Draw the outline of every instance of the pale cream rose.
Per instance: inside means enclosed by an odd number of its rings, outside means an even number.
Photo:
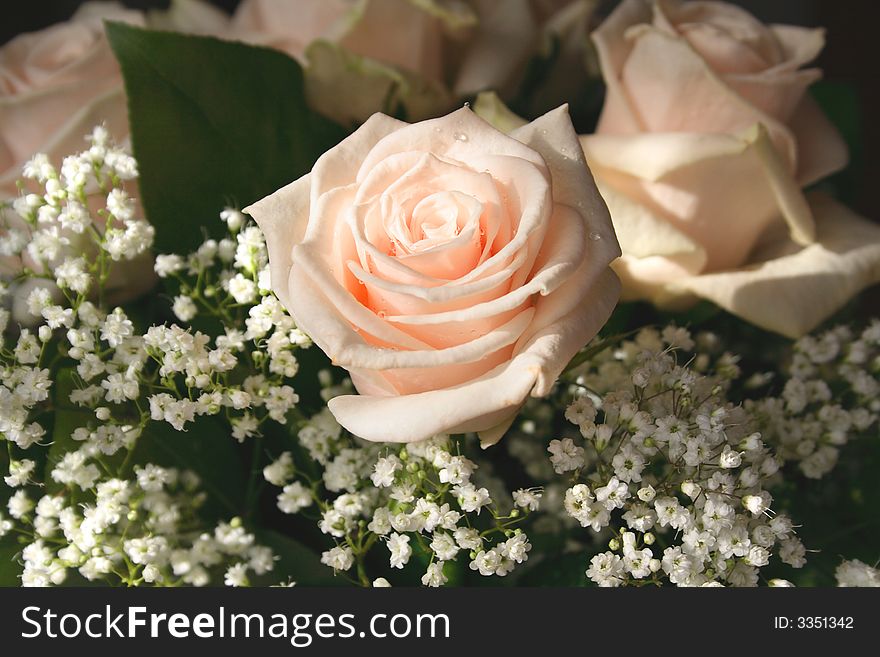
[[[825,41],[821,30],[762,24],[742,9],[728,3],[625,0],[593,35],[608,93],[596,134],[582,137],[584,151],[611,212],[624,254],[615,266],[624,283],[624,297],[649,299],[662,306],[678,308],[704,297],[762,327],[794,337],[808,331],[841,306],[851,295],[880,278],[880,229],[830,201],[804,197],[801,188],[845,166],[848,154],[840,137],[807,93],[807,87],[821,75],[816,68],[801,68],[817,56]],[[849,239],[855,230],[860,240]]]
[[[84,137],[97,124],[104,122],[115,138],[122,139],[128,135],[127,111],[121,73],[104,34],[103,19],[118,20],[138,24],[144,22],[141,15],[114,3],[94,2],[83,5],[69,21],[53,25],[41,31],[19,35],[0,48],[0,200],[17,196],[16,180],[20,178],[22,165],[36,153],[43,152],[56,161],[65,155],[82,150]]]
[[[500,439],[529,395],[545,396],[569,360],[602,326],[619,298],[619,283],[608,264],[620,253],[607,210],[594,185],[564,106],[505,136],[466,108],[437,119],[409,125],[379,113],[317,161],[311,173],[245,209],[263,229],[268,245],[273,289],[299,325],[338,365],[347,369],[360,395],[339,396],[328,403],[339,423],[357,435],[373,441],[410,442],[445,432],[479,431],[484,446]]]
[[[96,125],[103,124],[118,142],[126,140],[129,133],[126,99],[120,70],[104,33],[104,19],[142,25],[143,16],[116,3],[90,2],[80,7],[71,19],[36,32],[19,35],[0,48],[0,202],[9,202],[20,195],[15,182],[21,178],[23,165],[37,153],[45,153],[57,168],[63,157],[87,149],[86,137]],[[155,283],[151,256],[146,254],[134,260],[115,264],[105,286],[106,297],[114,303],[120,303],[142,294]],[[14,278],[24,266],[39,272],[43,268],[28,257],[7,257],[0,258],[0,276]],[[27,325],[36,320],[23,311],[21,300],[33,283],[27,283],[20,289],[13,283],[13,322]],[[7,227],[26,229],[26,225],[9,206],[0,211],[0,232]],[[90,247],[85,237],[71,234],[68,251],[75,253]],[[93,219],[101,221],[94,211],[105,198],[99,194],[89,200]],[[46,280],[43,284],[51,288],[55,285]],[[136,197],[136,189],[128,189],[131,195]]]
[[[299,60],[306,68],[306,89],[313,107],[344,124],[360,123],[377,110],[402,106],[412,121],[446,112],[462,97],[485,89],[510,90],[518,83],[531,56],[550,48],[554,38],[560,45],[560,75],[548,82],[546,93],[559,94],[585,78],[588,46],[587,23],[598,0],[296,0],[243,0],[231,18],[199,0],[174,0],[169,12],[153,14],[151,24],[176,31],[211,34],[275,48]]]

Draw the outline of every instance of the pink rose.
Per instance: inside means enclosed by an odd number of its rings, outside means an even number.
[[[103,124],[114,138],[121,142],[129,135],[126,99],[120,70],[104,33],[103,19],[143,24],[143,15],[115,3],[91,2],[83,5],[70,20],[33,33],[22,34],[0,48],[0,202],[10,202],[20,195],[15,182],[21,178],[23,165],[38,153],[45,153],[56,167],[61,167],[62,158],[89,148],[85,138],[96,125]],[[121,303],[145,293],[155,282],[151,254],[145,253],[132,260],[114,263],[105,282],[105,299],[112,303]],[[60,294],[52,281],[26,279],[12,285],[13,321],[27,326],[37,320],[25,311],[24,301],[31,288],[38,284]],[[34,260],[26,252],[21,255],[0,257],[0,276],[15,278],[24,267],[41,272],[44,264]],[[29,233],[30,227],[10,208],[0,209],[0,232],[10,228]],[[66,231],[65,237],[70,241],[59,261],[69,254],[81,254],[94,248],[87,237]],[[107,198],[96,189],[87,189],[90,215],[99,225],[104,221],[97,211]],[[127,191],[136,199],[138,190],[131,188]],[[49,263],[50,269],[58,262]]]
[[[565,108],[557,109],[505,136],[465,108],[442,118],[410,125],[379,114],[318,160],[312,172],[246,209],[264,230],[268,245],[273,289],[297,322],[337,364],[347,369],[360,394],[331,399],[329,407],[340,423],[358,436],[375,441],[410,442],[445,432],[479,431],[484,445],[499,440],[528,396],[545,396],[568,361],[602,326],[617,301],[620,285],[608,265],[620,253],[609,218],[590,176]]]
[[[243,0],[230,20],[223,12],[197,0],[174,0],[169,12],[152,16],[153,25],[179,31],[211,34],[275,48],[299,60],[307,68],[306,84],[312,106],[343,124],[360,123],[376,111],[403,104],[409,118],[417,120],[449,111],[456,99],[485,89],[510,90],[519,82],[530,58],[557,41],[564,73],[548,81],[546,92],[561,98],[563,93],[584,80],[586,72],[583,62],[588,53],[587,24],[596,0],[463,0],[455,2],[392,0]]]
[[[43,30],[18,36],[0,48],[0,199],[18,196],[15,181],[20,178],[22,165],[37,152],[44,152],[54,160],[82,149],[84,136],[97,124],[104,122],[115,137],[122,139],[128,135],[126,102],[119,68],[104,34],[102,19],[121,20],[138,24],[142,22],[141,15],[115,4],[87,3],[67,22],[57,24]]]
[[[608,93],[596,134],[581,138],[584,151],[611,212],[624,255],[615,266],[624,283],[624,297],[649,299],[660,305],[676,307],[704,297],[762,327],[793,336],[811,330],[861,288],[880,278],[880,230],[832,201],[815,195],[805,199],[801,188],[845,166],[848,157],[842,140],[806,91],[821,74],[816,68],[801,68],[817,56],[824,43],[822,30],[762,24],[741,8],[722,2],[680,2],[676,0],[625,0],[593,35]]]

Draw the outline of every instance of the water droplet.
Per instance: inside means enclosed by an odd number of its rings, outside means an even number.
[[[602,235],[596,232],[591,232],[589,235],[589,239],[593,241],[598,241],[602,239]]]
[[[441,132],[441,128],[439,127],[435,127],[434,130],[435,132],[439,133]]]
[[[466,101],[465,100],[463,107],[469,109],[470,109],[470,102]]]
[[[382,319],[386,318],[387,314],[385,311],[380,310],[380,311],[377,312],[377,316],[381,319]]]
[[[548,131],[545,129],[541,129],[540,132],[542,135],[546,135]]]
[[[455,140],[462,142],[467,142],[469,138],[466,134],[460,132],[456,132],[453,136],[454,136]]]

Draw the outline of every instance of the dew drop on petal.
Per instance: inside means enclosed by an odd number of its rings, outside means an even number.
[[[602,235],[596,232],[592,232],[590,233],[589,234],[589,239],[593,241],[598,241],[602,239]]]
[[[453,135],[455,139],[456,140],[462,142],[467,142],[469,138],[468,137],[465,133],[457,132]]]
[[[385,311],[379,310],[381,311],[377,311],[377,316],[382,319],[386,318],[387,317],[387,313]]]

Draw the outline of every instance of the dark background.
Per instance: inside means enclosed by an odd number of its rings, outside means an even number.
[[[825,72],[825,80],[851,87],[859,110],[859,144],[855,151],[854,181],[852,192],[845,200],[862,214],[875,220],[880,220],[880,196],[876,189],[880,176],[880,159],[873,154],[880,152],[880,122],[874,118],[880,116],[880,84],[878,78],[877,20],[880,16],[876,0],[734,0],[763,21],[826,27],[827,45],[815,64]],[[70,17],[82,0],[48,0],[17,2],[6,0],[0,16],[0,45],[20,33],[37,30]],[[161,8],[169,5],[169,0],[124,0],[123,5],[138,9]],[[238,4],[238,0],[210,0],[213,4],[230,11]],[[613,0],[604,0],[605,9],[614,4]]]

